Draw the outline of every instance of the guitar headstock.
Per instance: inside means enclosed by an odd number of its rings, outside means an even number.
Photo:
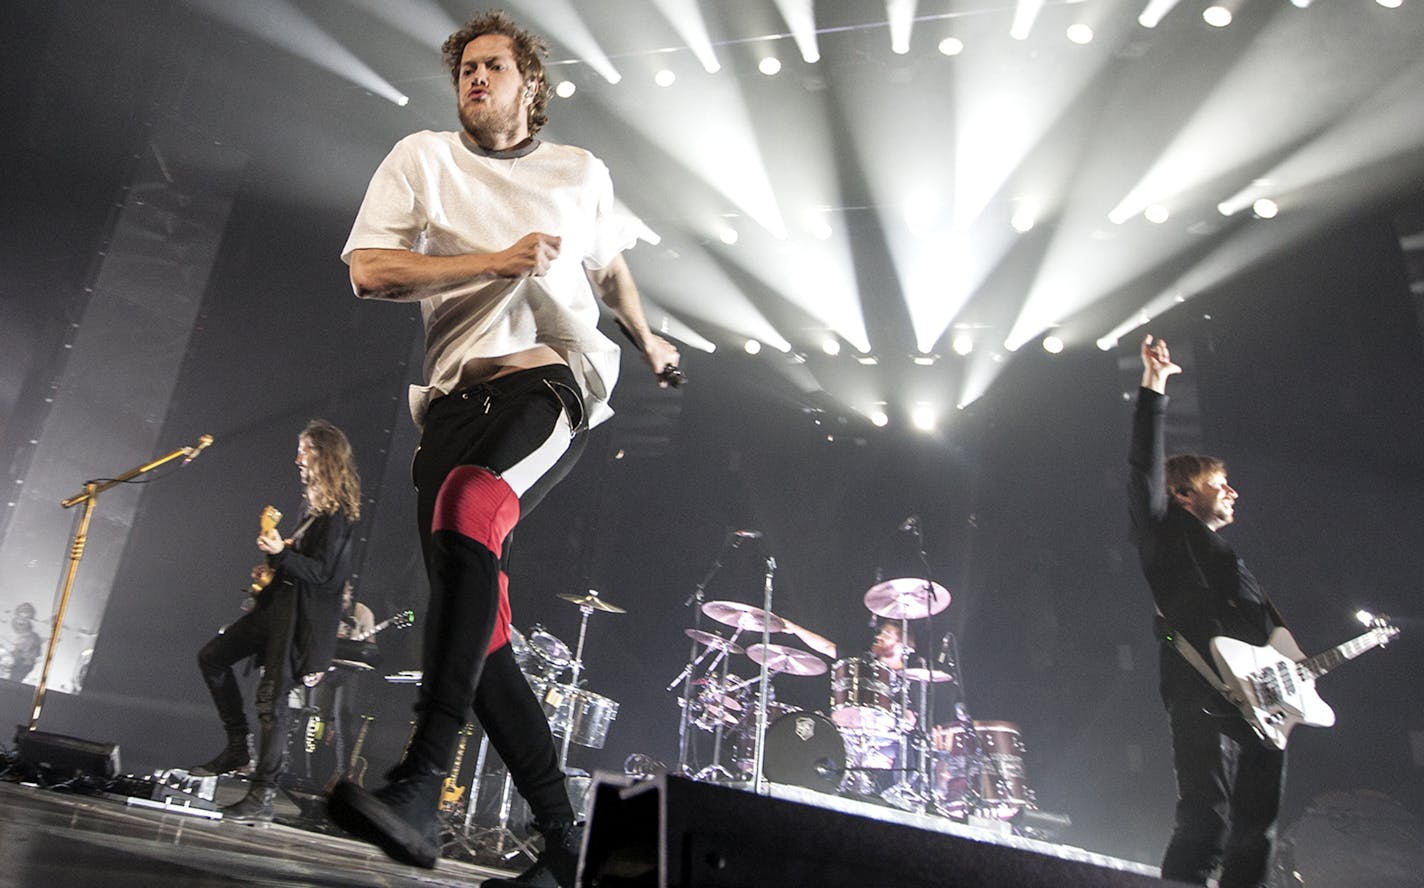
[[[1393,625],[1389,617],[1384,615],[1379,615],[1371,618],[1367,624],[1371,634],[1380,646],[1384,646],[1400,632],[1399,628]]]
[[[264,535],[268,532],[275,529],[283,517],[281,512],[275,507],[271,505],[267,505],[263,509],[259,517],[259,535]]]
[[[405,610],[394,615],[391,619],[391,628],[400,629],[406,629],[413,625],[414,621],[414,614],[413,610]]]

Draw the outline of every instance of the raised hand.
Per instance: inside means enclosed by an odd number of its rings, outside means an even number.
[[[1142,341],[1141,352],[1144,369],[1141,384],[1142,386],[1158,393],[1165,393],[1166,378],[1182,371],[1181,367],[1171,361],[1169,349],[1165,340],[1155,340],[1149,332]]]

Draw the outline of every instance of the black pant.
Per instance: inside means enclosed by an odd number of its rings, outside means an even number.
[[[253,776],[254,782],[273,786],[286,767],[286,745],[289,714],[286,697],[296,680],[292,670],[291,653],[295,619],[295,606],[286,590],[270,588],[263,593],[276,596],[271,602],[246,614],[204,645],[198,655],[199,666],[229,738],[247,735],[248,724],[240,688],[232,665],[255,654],[262,669],[255,696],[259,727],[258,757]]]
[[[324,673],[320,682],[312,689],[309,697],[311,705],[319,711],[324,719],[327,733],[334,758],[334,773],[342,777],[347,773],[350,764],[349,760],[348,745],[352,739],[351,730],[351,702],[358,696],[357,689],[362,674],[351,668],[338,666]]]
[[[425,621],[423,679],[417,704],[417,729],[407,753],[423,763],[442,769],[450,766],[458,730],[472,709],[538,823],[548,825],[574,819],[547,719],[507,645],[486,653],[497,622],[500,597],[500,561],[479,542],[449,531],[431,533],[436,500],[448,475],[459,466],[479,466],[517,481],[521,519],[529,514],[546,493],[571,470],[585,444],[582,426],[583,407],[574,378],[567,367],[555,365],[516,372],[436,400],[429,409],[412,471],[418,491],[418,525],[432,591]],[[526,469],[550,442],[557,454],[532,483]],[[508,556],[509,539],[503,541],[503,555]]]
[[[1240,717],[1208,715],[1197,702],[1182,701],[1169,706],[1178,794],[1175,831],[1163,858],[1162,877],[1204,885],[1217,866],[1221,866],[1219,888],[1243,888],[1266,885],[1275,843],[1285,775],[1285,753],[1263,743]]]

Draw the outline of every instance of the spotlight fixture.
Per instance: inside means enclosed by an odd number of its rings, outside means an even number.
[[[972,337],[967,333],[959,333],[953,338],[952,347],[955,353],[961,356],[968,356],[973,350],[974,345]]]
[[[1252,207],[1252,212],[1257,218],[1264,219],[1271,219],[1276,217],[1279,211],[1278,205],[1272,200],[1268,198],[1260,198],[1253,202]]]
[[[409,96],[403,94],[396,100],[396,104],[401,107],[404,107],[408,105],[410,101]]]
[[[726,245],[731,246],[736,244],[739,239],[739,235],[736,229],[729,226],[723,226],[718,233],[719,239]]]
[[[1170,212],[1168,208],[1159,204],[1154,204],[1145,208],[1143,212],[1144,218],[1148,221],[1155,224],[1164,224],[1170,217]]]
[[[829,356],[836,356],[840,354],[841,350],[841,344],[839,340],[833,336],[827,336],[822,342],[821,346],[824,353]]]
[[[1213,27],[1222,28],[1226,27],[1232,22],[1233,16],[1232,12],[1225,7],[1214,5],[1203,10],[1202,15],[1203,20],[1209,25]]]
[[[1071,42],[1078,45],[1086,45],[1092,42],[1094,37],[1094,33],[1091,27],[1082,23],[1075,23],[1068,28],[1066,32],[1067,39]]]
[[[857,353],[855,356],[855,360],[859,363],[866,366],[874,366],[878,365],[878,359],[874,354],[868,353]]]
[[[963,52],[965,46],[962,40],[955,37],[946,37],[939,42],[938,47],[938,51],[945,56],[956,56]]]
[[[911,357],[915,364],[921,366],[932,366],[936,363],[937,357],[936,355],[924,353],[920,353]]]
[[[912,411],[911,416],[912,424],[919,430],[928,432],[933,430],[935,426],[935,412],[929,404],[921,402],[916,405]]]
[[[758,355],[762,349],[762,343],[755,339],[747,339],[744,345],[744,351],[749,355]]]
[[[559,82],[555,88],[555,94],[562,98],[569,98],[575,94],[577,88],[575,83],[571,81],[566,80]]]
[[[763,74],[767,76],[774,76],[782,71],[782,63],[776,56],[768,56],[761,59],[758,65],[758,70]]]
[[[1045,351],[1051,354],[1058,354],[1062,352],[1064,348],[1064,343],[1060,338],[1055,335],[1049,335],[1044,337],[1041,344]]]
[[[869,413],[869,418],[873,425],[877,427],[884,427],[888,425],[889,419],[888,415],[883,408],[875,408]]]
[[[654,76],[654,81],[658,86],[666,88],[672,86],[676,81],[676,76],[674,72],[669,69],[660,69]]]

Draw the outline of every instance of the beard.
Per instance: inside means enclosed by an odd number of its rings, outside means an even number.
[[[521,109],[516,105],[501,108],[485,103],[460,106],[458,113],[463,128],[477,143],[484,147],[488,147],[514,135],[519,129]]]

